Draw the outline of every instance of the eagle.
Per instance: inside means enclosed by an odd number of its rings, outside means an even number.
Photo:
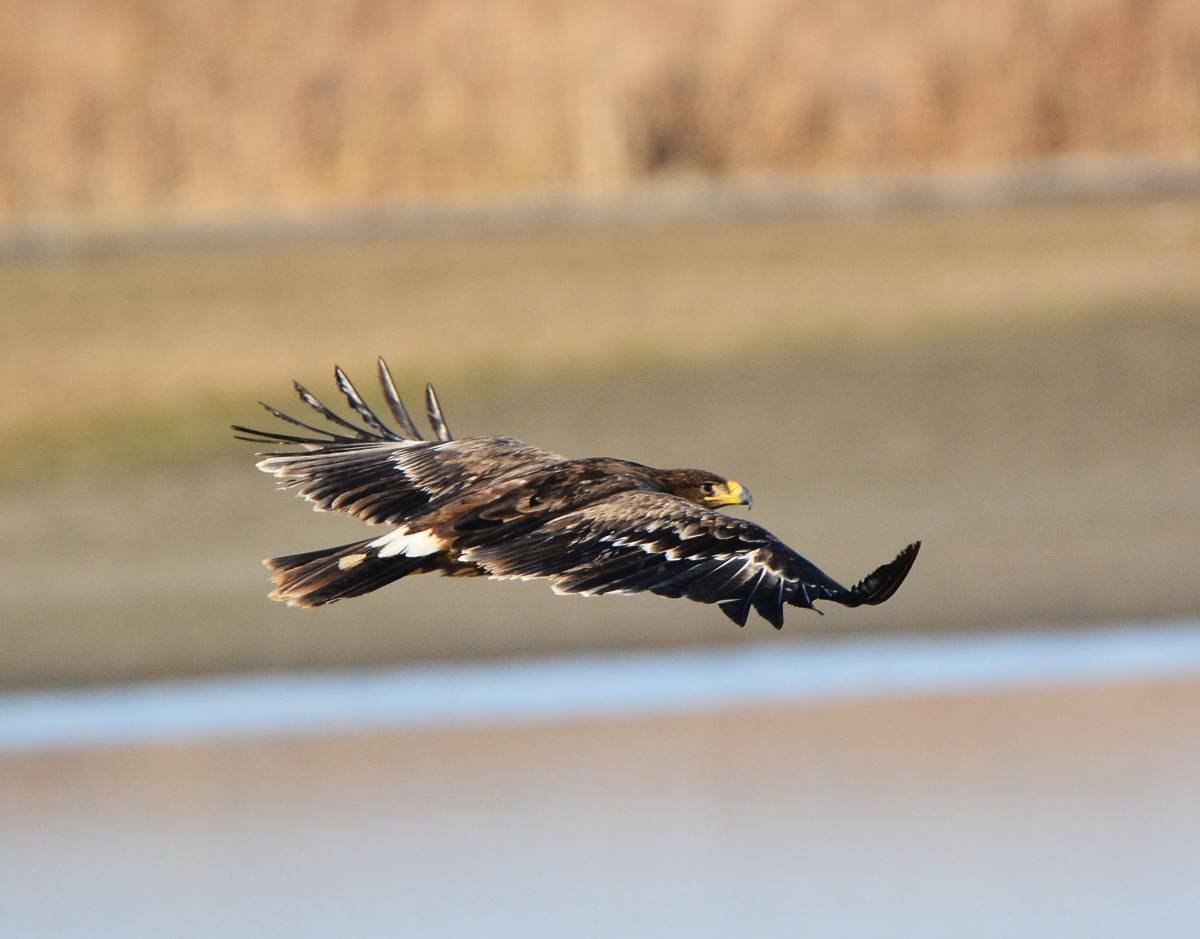
[[[762,527],[718,510],[752,504],[751,492],[739,482],[699,469],[658,469],[632,461],[603,457],[574,459],[504,436],[453,437],[432,384],[425,387],[425,404],[434,439],[423,439],[399,395],[390,370],[381,356],[377,374],[396,429],[379,417],[339,366],[333,377],[359,422],[335,413],[299,382],[293,383],[300,400],[335,429],[325,429],[290,416],[262,401],[264,409],[299,433],[232,425],[237,438],[276,448],[262,453],[256,467],[313,504],[315,510],[344,512],[370,525],[388,526],[384,533],[339,546],[267,559],[274,586],[271,598],[298,607],[314,607],[369,593],[409,575],[432,572],[499,579],[546,579],[556,594],[586,596],[645,592],[715,605],[741,627],[753,609],[778,629],[783,627],[785,604],[817,611],[815,601],[829,601],[853,608],[888,601],[908,575],[921,545],[916,541],[850,588],[842,585]]]

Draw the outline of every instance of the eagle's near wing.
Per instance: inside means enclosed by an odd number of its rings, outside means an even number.
[[[553,519],[530,534],[468,549],[459,558],[495,578],[548,578],[556,593],[590,595],[648,592],[715,604],[739,626],[744,625],[752,607],[777,628],[782,628],[785,603],[814,610],[814,600],[828,600],[850,607],[882,603],[894,594],[912,567],[921,543],[909,544],[894,560],[876,569],[851,588],[843,586],[761,527],[740,518],[723,515],[672,495],[641,490],[620,493]]]
[[[257,468],[280,479],[280,488],[293,488],[319,511],[341,511],[371,524],[398,524],[438,503],[458,497],[482,482],[531,471],[564,459],[557,454],[505,437],[453,438],[432,385],[426,387],[427,414],[437,440],[424,441],[399,396],[386,362],[379,358],[379,378],[398,431],[389,426],[373,411],[340,367],[334,370],[338,386],[364,426],[358,425],[335,413],[298,382],[294,385],[301,400],[338,430],[328,430],[299,420],[263,403],[270,414],[306,432],[298,434],[233,425],[240,438],[266,444],[297,446],[299,450],[263,453]]]

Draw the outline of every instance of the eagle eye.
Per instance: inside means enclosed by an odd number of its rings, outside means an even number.
[[[702,484],[701,489],[704,495],[713,495],[715,491],[715,487],[714,483],[710,482],[706,482]]]

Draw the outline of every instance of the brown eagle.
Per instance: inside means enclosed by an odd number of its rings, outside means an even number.
[[[233,426],[239,439],[298,448],[262,454],[257,466],[312,503],[317,511],[341,511],[372,525],[390,526],[384,534],[341,546],[265,560],[276,587],[271,597],[293,606],[312,607],[368,593],[410,574],[431,572],[502,579],[547,579],[555,593],[585,595],[650,593],[714,604],[741,627],[752,609],[781,629],[785,603],[813,610],[816,599],[852,606],[881,604],[895,593],[914,563],[921,542],[914,542],[851,588],[844,587],[762,527],[715,511],[727,505],[751,505],[751,492],[739,483],[699,469],[660,469],[613,458],[571,459],[508,437],[482,436],[453,439],[432,384],[426,387],[427,414],[436,439],[424,441],[400,398],[386,362],[380,357],[377,370],[386,401],[399,429],[394,431],[373,411],[340,367],[335,368],[336,383],[365,427],[339,416],[296,381],[294,386],[302,401],[338,430],[323,430],[260,402],[273,416],[305,431],[303,435]]]

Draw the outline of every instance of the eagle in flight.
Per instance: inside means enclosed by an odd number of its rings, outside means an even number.
[[[383,358],[377,366],[384,395],[398,430],[386,425],[338,366],[336,382],[363,426],[336,414],[296,381],[299,398],[337,430],[324,430],[262,403],[271,415],[302,430],[298,434],[233,425],[239,439],[293,448],[261,454],[257,467],[313,504],[317,511],[341,511],[372,525],[389,526],[385,533],[341,546],[265,560],[276,588],[270,597],[293,606],[313,607],[365,594],[411,574],[433,572],[454,576],[548,580],[555,593],[584,595],[650,593],[714,604],[741,627],[752,608],[777,628],[783,627],[785,603],[814,610],[814,601],[827,600],[850,607],[881,604],[896,592],[914,563],[921,543],[915,542],[850,588],[843,586],[762,527],[718,512],[724,506],[752,504],[749,490],[740,483],[697,469],[657,469],[634,462],[609,458],[571,459],[506,436],[452,437],[432,384],[426,387],[427,414],[436,439],[424,440],[401,400]]]

